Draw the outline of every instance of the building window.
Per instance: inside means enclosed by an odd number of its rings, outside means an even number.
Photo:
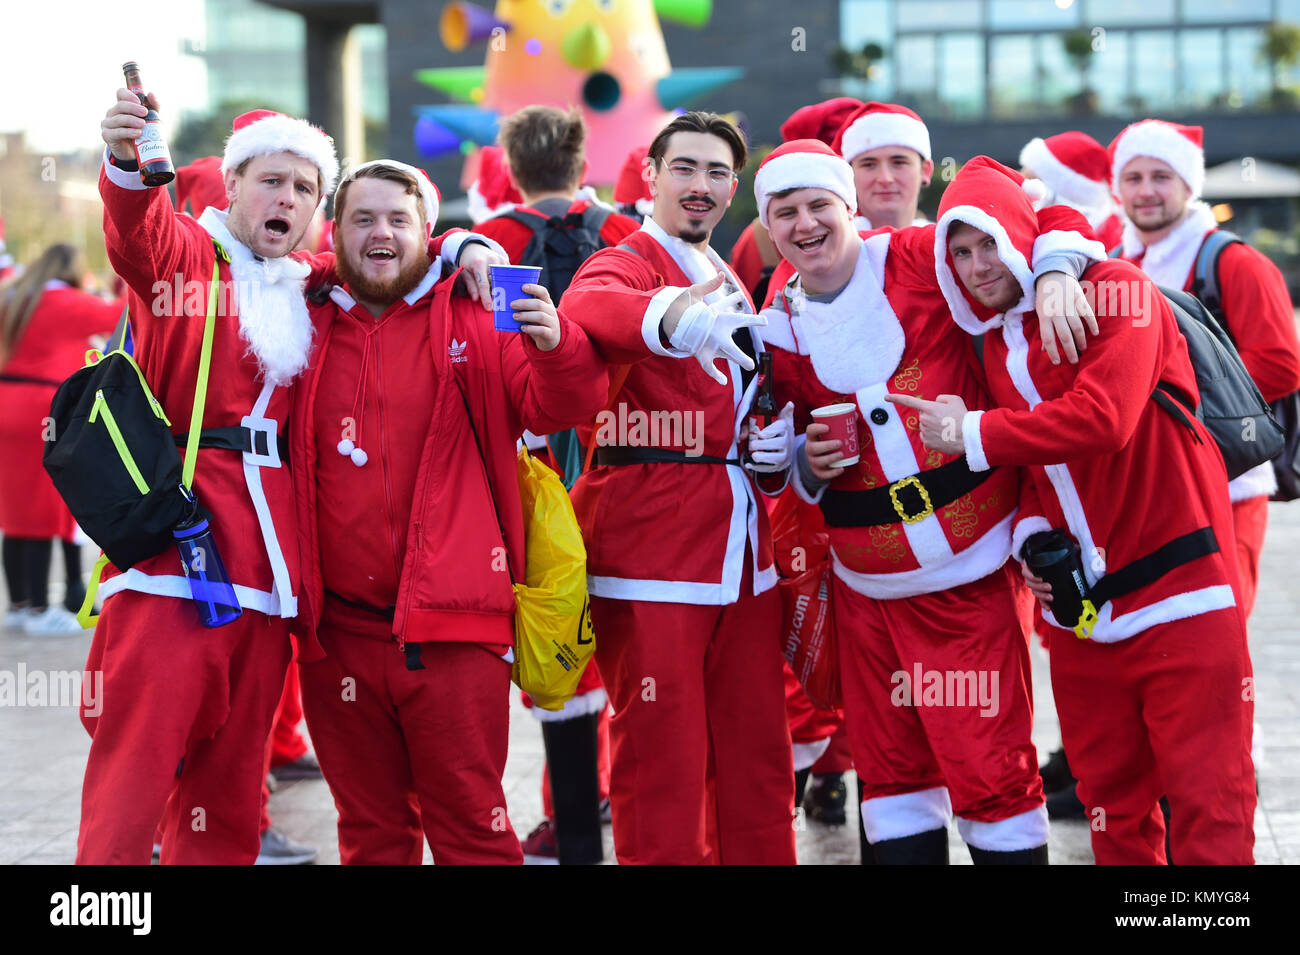
[[[981,24],[982,0],[899,0],[897,9],[898,13],[897,27],[899,31],[932,31],[939,27],[948,30],[979,28]]]
[[[940,39],[940,57],[939,96],[944,108],[944,114],[952,118],[975,119],[984,114],[984,52],[981,34],[944,34]]]
[[[1175,9],[1174,0],[1143,0],[1139,4],[1129,0],[1087,0],[1085,13],[1088,26],[1101,26],[1108,30],[1114,26],[1137,24],[1142,25],[1171,24],[1175,17]]]
[[[1177,71],[1173,34],[1166,32],[1140,31],[1133,34],[1133,68],[1134,86],[1127,105],[1131,111],[1150,114],[1175,108]]]
[[[1185,21],[1191,23],[1220,23],[1231,22],[1268,21],[1272,19],[1272,0],[1182,0],[1182,16]]]
[[[1079,26],[1081,2],[1072,2],[1064,10],[1049,0],[990,0],[990,26],[994,29],[1057,28],[1070,28]]]
[[[1004,35],[994,37],[991,42],[990,63],[990,109],[994,116],[1008,118],[1021,116],[1034,105],[1036,80],[1033,37],[1029,35]]]

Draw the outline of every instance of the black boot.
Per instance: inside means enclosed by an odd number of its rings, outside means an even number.
[[[1047,843],[1031,849],[1008,851],[996,851],[984,850],[968,845],[968,850],[975,865],[1049,865]]]
[[[1050,754],[1048,761],[1039,770],[1044,793],[1050,794],[1072,786],[1077,781],[1071,772],[1065,752],[1061,747]]]
[[[1072,784],[1066,788],[1050,794],[1045,801],[1048,814],[1050,819],[1087,819],[1086,809],[1078,798],[1076,790],[1076,785]]]
[[[877,865],[948,865],[948,833],[946,829],[936,829],[910,836],[887,840],[871,844]]]
[[[804,794],[809,776],[811,771],[809,767],[804,769],[796,771],[794,775],[794,806],[797,808],[802,805]]]
[[[597,730],[599,713],[567,720],[541,723],[550,778],[559,863],[563,865],[599,864],[603,859],[597,753]]]
[[[846,817],[847,789],[842,773],[814,775],[812,788],[803,804],[809,818],[829,826],[845,825]]]
[[[861,861],[861,865],[877,865],[876,857],[865,834],[865,822],[860,808],[864,797],[864,784],[862,778],[855,773],[857,784],[857,802],[855,806],[859,834]]]

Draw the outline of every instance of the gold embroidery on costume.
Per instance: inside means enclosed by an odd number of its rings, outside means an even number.
[[[919,358],[915,358],[907,366],[897,373],[894,379],[894,387],[895,391],[917,392],[921,379],[921,372],[919,368]]]

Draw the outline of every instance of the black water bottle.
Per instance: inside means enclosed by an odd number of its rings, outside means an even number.
[[[189,515],[172,530],[181,559],[183,570],[190,584],[191,595],[203,626],[213,628],[232,622],[240,616],[242,611],[227,572],[212,535],[209,521],[203,517],[190,493],[182,487],[182,491],[194,506]]]
[[[1066,531],[1059,529],[1032,534],[1026,539],[1023,550],[1025,563],[1034,574],[1050,586],[1052,596],[1051,611],[1056,620],[1065,627],[1075,628],[1083,615],[1088,594],[1088,587],[1083,572],[1078,545]]]

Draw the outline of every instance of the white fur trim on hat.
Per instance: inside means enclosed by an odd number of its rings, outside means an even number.
[[[333,139],[317,127],[299,119],[277,114],[262,118],[233,133],[226,142],[221,169],[223,176],[251,157],[287,151],[311,161],[319,170],[322,180],[322,199],[333,192],[338,180],[339,166],[335,152]]]
[[[1192,199],[1199,198],[1204,188],[1205,170],[1203,150],[1170,124],[1153,119],[1133,124],[1120,134],[1112,164],[1112,179],[1117,191],[1123,170],[1132,159],[1144,156],[1154,158],[1166,163],[1182,178],[1190,190]]]
[[[841,143],[841,154],[846,161],[850,161],[865,152],[885,146],[901,146],[915,150],[925,160],[932,159],[929,132],[923,122],[900,113],[872,112],[859,117],[843,133]]]
[[[801,188],[820,188],[832,192],[845,202],[852,216],[857,209],[856,192],[852,169],[845,161],[832,155],[814,152],[791,152],[767,159],[759,168],[755,178],[755,192],[761,224],[766,228],[768,224],[767,211],[772,195],[779,192]]]
[[[947,236],[953,222],[963,222],[994,237],[997,244],[1000,259],[1011,271],[1022,289],[1021,302],[1006,311],[1024,311],[1026,304],[1032,309],[1034,281],[1030,266],[1024,255],[1015,247],[1002,224],[986,212],[973,206],[964,205],[954,207],[946,211],[937,224],[935,236],[935,255],[937,279],[955,321],[962,329],[973,335],[982,334],[1001,325],[1003,318],[1001,314],[987,321],[978,319],[962,291],[962,285],[948,264]]]
[[[411,165],[390,159],[379,159],[360,164],[348,173],[346,180],[353,180],[358,172],[369,167],[382,166],[397,169],[414,177],[419,185],[422,201],[425,209],[428,229],[431,231],[437,220],[440,206],[440,196],[438,190],[424,171]]]
[[[1108,184],[1094,181],[1061,162],[1050,150],[1042,138],[1033,138],[1021,151],[1019,161],[1021,167],[1031,169],[1049,188],[1050,192],[1076,206],[1093,207],[1107,207],[1112,203]]]

